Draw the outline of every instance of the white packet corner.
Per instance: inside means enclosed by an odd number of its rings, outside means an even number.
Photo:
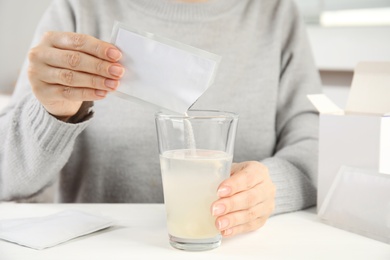
[[[111,42],[121,50],[123,55],[120,62],[125,68],[125,73],[121,81],[121,85],[118,90],[112,93],[117,96],[139,104],[151,107],[157,110],[162,110],[175,113],[184,114],[209,87],[213,83],[215,76],[221,57],[215,54],[169,39],[150,33],[137,30],[117,21],[113,29]]]
[[[318,213],[321,220],[327,224],[386,243],[390,243],[390,175],[381,173],[374,170],[365,169],[347,166],[342,166],[339,171]]]
[[[24,246],[40,250],[58,245],[75,238],[107,228],[113,225],[114,221],[108,218],[94,215],[76,210],[67,210],[51,215],[42,217],[0,220],[0,239],[15,243]]]

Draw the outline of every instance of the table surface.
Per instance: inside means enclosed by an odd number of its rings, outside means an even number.
[[[108,229],[78,238],[48,249],[36,250],[0,240],[0,260],[37,259],[41,260],[52,259],[58,260],[65,259],[116,259],[249,259],[355,259],[367,259],[372,260],[390,259],[390,245],[330,226],[319,221],[314,208],[307,210],[275,216],[269,219],[265,226],[257,231],[227,239],[223,239],[222,244],[219,248],[213,250],[200,252],[186,252],[172,248],[169,244],[166,227],[165,207],[161,204],[24,204],[0,203],[0,219],[33,217],[49,215],[68,209],[76,209],[95,214],[111,217],[116,221],[116,225]]]

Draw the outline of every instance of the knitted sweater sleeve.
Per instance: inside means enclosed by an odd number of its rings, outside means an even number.
[[[37,193],[55,180],[63,167],[70,157],[76,137],[85,129],[89,121],[74,124],[61,122],[48,113],[32,93],[30,84],[27,75],[28,61],[25,62],[10,104],[0,115],[0,200],[11,200],[29,197]],[[32,45],[36,45],[45,31],[54,30],[70,31],[74,29],[72,13],[65,1],[54,1],[43,17],[37,30]]]
[[[281,68],[278,97],[276,125],[277,142],[274,156],[261,161],[268,167],[271,177],[276,187],[276,199],[275,214],[299,210],[316,204],[316,191],[318,151],[318,115],[314,108],[309,102],[306,95],[321,92],[319,77],[311,53],[304,25],[292,1],[286,1],[281,12],[285,18],[280,21],[284,24],[278,28],[285,28],[285,32],[281,30],[283,40],[281,48]]]

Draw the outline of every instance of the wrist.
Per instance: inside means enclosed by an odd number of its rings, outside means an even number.
[[[67,123],[71,123],[74,124],[83,122],[89,120],[93,115],[92,106],[93,108],[93,101],[84,101],[75,115],[71,116],[53,116],[59,120]]]

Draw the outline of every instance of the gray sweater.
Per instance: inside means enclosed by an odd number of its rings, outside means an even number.
[[[320,82],[310,51],[303,24],[291,0],[211,0],[205,3],[180,3],[168,0],[55,0],[44,15],[33,40],[33,46],[38,43],[42,34],[47,30],[72,31],[91,35],[105,41],[110,41],[113,24],[117,20],[138,29],[154,33],[220,55],[222,60],[213,85],[193,106],[197,109],[213,109],[237,112],[240,118],[235,148],[234,162],[257,160],[268,166],[271,177],[277,188],[275,213],[298,210],[316,204],[316,188],[318,133],[318,116],[305,95],[320,92]],[[27,76],[27,60],[17,84],[10,106],[0,116],[0,200],[26,198],[38,193],[53,182],[57,182],[56,202],[140,203],[163,202],[163,196],[153,110],[109,95],[105,100],[94,102],[94,116],[80,123],[73,124],[60,121],[48,114],[32,93]]]

